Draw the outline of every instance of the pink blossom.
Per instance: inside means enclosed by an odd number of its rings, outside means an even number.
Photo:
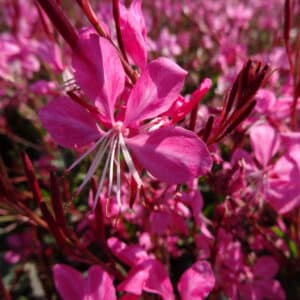
[[[56,264],[53,268],[54,279],[55,285],[59,293],[63,300],[116,300],[116,294],[112,279],[107,272],[106,272],[99,266],[93,266],[89,268],[88,273],[86,278],[83,278],[82,274],[76,270],[66,265],[60,264]]]
[[[247,300],[251,300],[276,299],[281,300],[285,299],[285,295],[278,281],[274,279],[279,269],[279,265],[273,257],[269,256],[262,256],[256,259],[255,263],[249,266],[246,260],[246,255],[239,241],[234,241],[232,235],[223,230],[219,230],[217,238],[218,242],[218,249],[217,258],[214,269],[216,275],[217,287],[221,286],[227,296],[234,300],[240,299]]]
[[[193,108],[195,108],[202,99],[207,93],[211,87],[212,86],[212,82],[209,78],[205,78],[200,84],[198,88],[193,92],[189,99],[183,98],[185,97],[179,96],[177,99],[173,104],[168,111],[163,114],[169,117],[170,117],[173,123],[176,123],[184,118],[187,114],[191,112]]]
[[[285,300],[285,295],[278,281],[272,278],[277,274],[278,270],[278,263],[270,256],[263,256],[258,259],[252,267],[252,276],[244,281],[247,281],[240,285],[239,292],[243,300],[270,300],[274,299],[279,300]]]
[[[266,123],[260,123],[262,124],[257,124],[250,128],[250,141],[256,158],[261,165],[265,167],[267,166],[271,159],[277,152],[279,148],[279,135],[277,131],[272,127]]]
[[[182,300],[198,300],[205,299],[214,287],[215,281],[214,275],[212,271],[211,267],[209,263],[205,261],[198,261],[192,265],[189,269],[184,272],[179,281],[178,285],[178,289]]]
[[[136,295],[142,295],[143,291],[160,295],[164,300],[170,300],[174,299],[173,288],[168,276],[164,267],[158,260],[152,259],[148,259],[136,265],[132,268],[128,274],[126,279],[118,286],[118,290],[127,292]]]
[[[104,166],[103,172],[95,199],[100,195],[105,175],[109,173],[109,194],[112,188],[113,172],[115,163],[117,175],[117,199],[120,204],[120,154],[122,151],[126,163],[131,174],[139,186],[143,185],[131,155],[138,160],[141,165],[157,178],[170,184],[176,184],[186,182],[198,176],[206,173],[211,167],[212,162],[206,146],[194,133],[181,128],[168,126],[156,129],[149,124],[145,127],[141,126],[144,121],[156,117],[168,110],[178,96],[183,85],[186,72],[170,60],[163,58],[158,58],[147,65],[129,95],[124,113],[120,116],[115,114],[119,107],[119,98],[124,89],[125,75],[116,51],[108,41],[90,32],[84,32],[79,42],[80,51],[74,53],[73,60],[74,76],[79,86],[93,104],[92,110],[89,105],[85,108],[65,97],[55,99],[40,111],[39,115],[43,124],[48,130],[56,141],[63,146],[76,148],[95,142],[69,169],[77,165],[82,159],[93,151],[97,152],[84,180],[78,190],[82,189],[95,172],[105,153],[108,153],[108,158]],[[106,132],[102,131],[104,127],[108,128]],[[84,55],[84,50],[89,56]]]
[[[133,266],[150,258],[146,251],[139,245],[132,245],[128,246],[123,242],[122,242],[116,238],[112,237],[110,238],[109,238],[107,242],[114,255],[116,256],[123,262],[129,266]]]
[[[122,37],[125,47],[126,52],[128,53],[136,65],[142,69],[146,66],[147,60],[147,35],[146,26],[141,6],[142,6],[142,0],[133,0],[128,10],[124,5],[120,5],[120,22]]]
[[[269,188],[267,195],[267,199],[274,208],[280,213],[286,213],[290,211],[294,208],[300,205],[300,189],[298,181],[300,174],[300,158],[299,154],[300,146],[299,148],[300,135],[298,131],[293,133],[287,133],[282,136],[283,143],[285,152],[278,160],[275,164],[272,170],[270,175]]]
[[[163,28],[160,34],[159,40],[157,42],[157,46],[161,51],[162,55],[169,57],[180,55],[180,54],[182,51],[182,50],[177,40],[177,36],[173,34],[171,34],[167,28]]]

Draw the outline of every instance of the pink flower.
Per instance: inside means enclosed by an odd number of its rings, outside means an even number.
[[[108,273],[103,270],[100,266],[93,266],[89,268],[87,278],[83,278],[80,272],[66,265],[60,264],[56,264],[53,269],[55,285],[59,293],[63,300],[113,300],[117,299],[115,289],[111,278]]]
[[[270,173],[269,188],[266,194],[267,201],[280,213],[286,213],[290,211],[296,207],[299,207],[300,203],[300,188],[299,184],[300,168],[300,157],[299,153],[300,149],[300,132],[290,132],[288,133],[282,134],[281,138],[283,147],[285,151],[283,155],[278,159]]]
[[[199,261],[194,264],[187,270],[183,274],[180,279],[178,285],[178,289],[182,300],[199,300],[203,299],[208,296],[208,295],[213,288],[215,283],[215,278],[209,263],[205,261]]]
[[[136,65],[142,69],[146,66],[147,60],[147,33],[145,21],[142,11],[141,7],[142,3],[141,0],[133,0],[128,10],[124,5],[120,5],[120,22],[122,37],[126,51],[130,56]]]
[[[247,278],[245,283],[241,284],[239,290],[242,299],[247,300],[257,300],[270,299],[283,300],[286,298],[283,290],[279,282],[273,279],[278,272],[279,266],[277,262],[270,256],[263,256],[258,259],[252,267],[252,271],[251,278]]]
[[[118,289],[120,291],[125,291],[132,295],[141,296],[143,291],[160,295],[165,300],[170,300],[174,299],[172,284],[171,283],[167,273],[162,263],[148,255],[146,251],[139,245],[127,245],[116,238],[113,237],[108,240],[108,245],[116,257],[122,262],[131,267],[131,269],[127,275],[126,279],[119,284]]]
[[[129,266],[133,266],[142,262],[150,258],[146,251],[139,245],[130,245],[128,246],[123,242],[114,237],[112,237],[107,240],[107,243],[113,254],[121,261],[125,264]]]
[[[143,124],[146,120],[150,120],[167,111],[177,98],[183,85],[186,72],[174,63],[166,58],[159,58],[151,62],[146,66],[138,80],[133,87],[127,99],[123,99],[125,82],[125,75],[119,58],[115,49],[107,40],[87,31],[80,36],[78,51],[73,53],[73,66],[75,79],[80,88],[92,103],[79,105],[66,97],[57,98],[41,110],[39,114],[43,124],[59,144],[65,147],[77,148],[95,142],[69,169],[73,168],[85,157],[93,151],[97,153],[78,191],[82,189],[94,174],[103,157],[107,152],[107,159],[105,163],[95,199],[99,197],[107,172],[109,176],[108,195],[111,191],[114,174],[114,165],[116,166],[117,198],[120,204],[120,156],[122,152],[129,171],[138,185],[142,186],[142,181],[135,166],[131,152],[141,165],[157,178],[170,184],[177,184],[186,182],[198,176],[205,174],[211,167],[212,161],[206,146],[194,133],[182,128],[168,126],[157,129],[151,122]]]
[[[266,167],[272,158],[277,152],[279,148],[279,135],[277,131],[267,123],[259,123],[251,127],[250,132],[250,139],[251,145],[254,151],[255,156],[258,162],[264,167]]]
[[[253,265],[249,266],[247,262],[247,257],[239,241],[234,241],[233,236],[223,230],[219,230],[217,237],[218,244],[217,257],[214,267],[215,275],[216,273],[217,288],[221,288],[228,297],[234,300],[240,299],[245,300],[269,300],[273,299],[284,300],[285,296],[284,292],[279,282],[274,279],[279,269],[279,266],[276,260],[270,256],[264,256],[258,257]]]
[[[163,300],[173,300],[174,298],[173,290],[172,285],[166,271],[164,267],[158,260],[153,259],[149,259],[143,261],[132,268],[128,274],[126,279],[118,286],[118,290],[125,291],[134,295],[142,295],[143,291],[160,295]]]

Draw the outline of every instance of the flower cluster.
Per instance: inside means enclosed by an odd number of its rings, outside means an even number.
[[[282,300],[299,298],[300,242],[300,103],[300,31],[296,24],[300,14],[300,3],[290,0],[255,1],[145,0],[120,1],[64,0],[3,1],[0,5],[0,217],[1,260],[0,291],[1,299],[53,299],[57,296],[64,300],[136,300],[140,299],[187,300],[209,299],[248,300]]]

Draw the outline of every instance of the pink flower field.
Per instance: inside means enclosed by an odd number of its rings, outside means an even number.
[[[7,300],[240,300],[300,300],[300,2],[293,0],[207,0],[0,0],[0,299]]]

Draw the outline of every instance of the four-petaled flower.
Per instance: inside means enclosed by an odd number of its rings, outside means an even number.
[[[76,103],[67,97],[60,97],[52,101],[40,111],[39,115],[43,124],[58,143],[63,146],[75,148],[87,145],[94,142],[83,155],[76,160],[69,169],[73,168],[85,157],[92,152],[96,153],[84,180],[77,191],[82,189],[91,178],[105,155],[107,155],[95,200],[99,197],[108,172],[108,196],[113,187],[114,171],[116,165],[116,194],[118,202],[121,206],[121,173],[120,156],[122,152],[128,169],[139,187],[142,182],[131,155],[146,169],[155,177],[169,184],[177,184],[186,182],[209,171],[212,161],[205,143],[199,139],[195,133],[182,128],[171,126],[153,126],[153,119],[167,111],[178,97],[183,85],[186,72],[169,59],[159,58],[149,63],[143,70],[141,75],[132,88],[129,95],[125,85],[126,77],[117,52],[110,42],[90,31],[86,31],[81,34],[76,51],[74,49],[72,64],[75,79],[82,92],[92,103],[86,106]]]

